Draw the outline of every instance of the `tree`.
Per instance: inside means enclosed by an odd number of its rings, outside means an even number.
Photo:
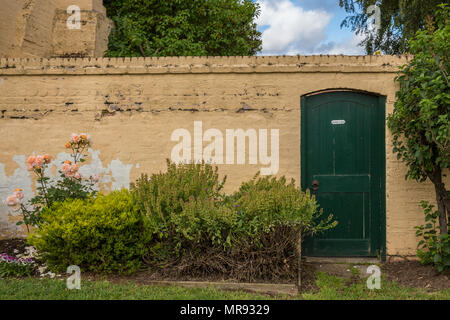
[[[434,185],[439,215],[440,234],[448,234],[448,226],[450,206],[450,198],[442,177],[449,168],[450,158],[450,101],[449,78],[450,27],[449,23],[450,9],[447,5],[442,5],[438,11],[434,23],[429,19],[426,30],[417,32],[415,37],[409,42],[410,52],[415,55],[408,64],[402,67],[396,80],[400,85],[393,113],[388,118],[388,125],[393,135],[393,151],[408,167],[407,178],[423,182],[428,178]]]
[[[261,33],[257,31],[254,20],[260,13],[259,5],[249,0],[138,0],[104,0],[108,17],[112,19],[115,25],[110,35],[108,49],[105,56],[113,57],[134,56],[202,56],[253,55],[261,50]]]
[[[409,51],[408,40],[415,36],[416,31],[425,29],[427,16],[433,16],[439,4],[448,3],[448,0],[347,0],[339,0],[339,5],[345,9],[350,15],[341,23],[341,27],[349,27],[358,34],[365,34],[365,39],[359,44],[366,48],[367,54],[372,54],[379,49],[387,54],[402,54]],[[371,32],[368,23],[373,12],[367,12],[371,5],[377,5],[380,9],[381,16],[379,29],[375,32]]]

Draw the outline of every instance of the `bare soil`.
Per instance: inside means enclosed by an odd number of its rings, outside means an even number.
[[[24,253],[26,245],[27,247],[26,239],[8,239],[6,240],[0,240],[0,254],[6,253],[7,254],[11,256],[15,256],[20,253]],[[15,253],[14,250],[18,250],[18,253]]]
[[[423,265],[418,261],[401,261],[399,262],[384,263],[382,266],[382,272],[386,275],[389,280],[393,280],[406,287],[422,288],[428,291],[436,291],[450,288],[450,271],[443,274],[439,273],[435,268],[429,265]]]

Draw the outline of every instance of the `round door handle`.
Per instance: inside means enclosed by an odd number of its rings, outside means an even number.
[[[313,180],[311,186],[311,188],[313,191],[317,191],[319,188],[319,181],[317,180]]]

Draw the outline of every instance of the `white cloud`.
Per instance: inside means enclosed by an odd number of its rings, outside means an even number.
[[[312,52],[317,45],[326,38],[324,31],[331,20],[332,15],[324,10],[305,10],[288,0],[257,0],[261,7],[261,14],[257,21],[260,27],[268,27],[263,32],[262,36],[263,44],[263,50],[262,54],[306,54]]]
[[[328,52],[324,52],[327,54],[336,55],[340,54],[349,55],[365,55],[365,51],[364,47],[359,46],[359,44],[364,38],[364,36],[360,34],[359,36],[355,34],[349,39],[345,41],[338,43],[332,43],[333,45]]]
[[[358,45],[363,39],[363,35],[359,35],[353,34],[348,37],[338,41],[333,41],[330,34],[327,38],[326,30],[333,18],[332,14],[322,9],[324,7],[319,3],[315,2],[317,9],[306,10],[293,2],[293,0],[257,0],[261,8],[261,14],[256,22],[263,31],[262,37],[263,43],[262,55],[267,55],[328,54],[337,55],[341,54],[348,55],[364,55],[366,50]],[[305,4],[313,0],[303,0]],[[324,8],[330,9],[330,6]]]

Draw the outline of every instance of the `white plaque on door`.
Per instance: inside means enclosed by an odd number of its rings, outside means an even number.
[[[342,125],[346,123],[346,121],[344,120],[333,120],[332,119],[331,124],[336,125]]]

